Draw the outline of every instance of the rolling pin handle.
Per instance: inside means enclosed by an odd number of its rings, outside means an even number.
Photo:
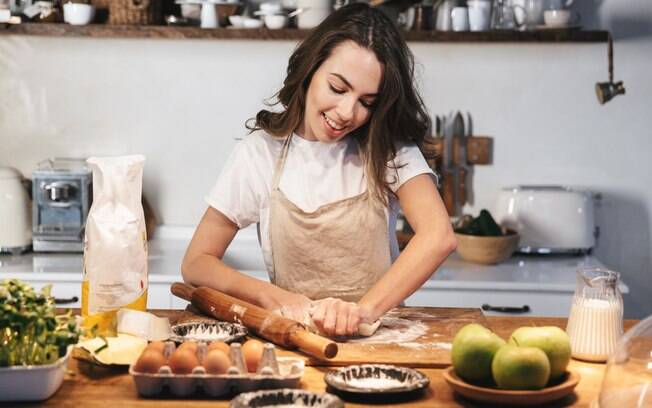
[[[191,301],[193,293],[195,289],[193,286],[184,283],[176,282],[171,285],[171,291],[174,295],[178,297],[186,300]]]
[[[290,335],[290,340],[299,350],[322,359],[332,359],[338,354],[338,345],[331,340],[315,334],[303,329],[299,329],[291,332]]]

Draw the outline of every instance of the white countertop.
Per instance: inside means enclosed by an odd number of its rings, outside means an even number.
[[[509,290],[563,292],[573,292],[575,288],[577,268],[586,267],[604,267],[593,255],[572,256],[568,255],[516,255],[501,264],[490,266],[475,264],[463,261],[454,253],[422,287],[433,289],[442,288],[476,290]],[[61,253],[29,253],[15,256],[4,254],[0,255],[0,278],[17,278],[22,280],[55,282],[62,281],[80,281],[82,272],[82,255]],[[181,280],[180,269],[181,261],[194,230],[192,227],[158,226],[153,239],[149,241],[149,280],[153,283],[170,283]],[[225,254],[225,262],[236,269],[255,277],[263,279],[267,278],[255,228],[248,228],[239,232]],[[628,287],[622,282],[620,288],[622,293],[629,293]]]

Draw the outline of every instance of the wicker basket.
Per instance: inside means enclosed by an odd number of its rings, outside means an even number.
[[[142,25],[154,25],[162,23],[162,0],[110,0],[109,7],[109,24]]]

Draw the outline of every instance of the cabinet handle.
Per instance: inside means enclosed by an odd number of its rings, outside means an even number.
[[[71,297],[73,298],[56,298],[54,299],[54,303],[58,305],[65,304],[75,303],[79,301],[79,298],[76,296]]]
[[[526,313],[530,311],[530,307],[527,305],[520,307],[497,306],[492,306],[488,304],[483,304],[481,308],[485,311],[491,311],[505,313],[516,313],[514,314],[522,313]]]

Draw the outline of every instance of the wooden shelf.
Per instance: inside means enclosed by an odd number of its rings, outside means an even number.
[[[206,29],[195,27],[150,26],[102,25],[74,26],[61,23],[25,23],[17,25],[0,24],[0,35],[26,35],[64,37],[121,38],[201,39],[264,40],[299,40],[305,37],[307,30],[289,29],[274,30],[264,29],[232,29],[228,28]],[[571,42],[606,42],[608,38],[608,31],[560,30],[545,29],[537,31],[442,32],[436,31],[411,31],[405,32],[405,39],[410,42],[515,42],[544,43]]]

